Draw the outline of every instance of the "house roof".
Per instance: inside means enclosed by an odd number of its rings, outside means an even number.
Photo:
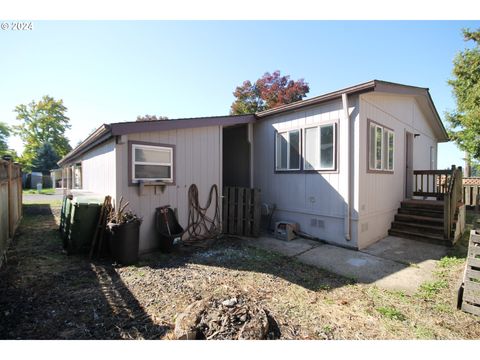
[[[177,129],[224,125],[228,126],[253,122],[256,117],[252,114],[246,115],[237,115],[219,116],[173,119],[165,120],[143,121],[120,122],[102,125],[90,135],[74,149],[62,158],[58,163],[61,166],[77,158],[89,150],[115,136],[136,133],[158,131],[165,131]]]
[[[340,98],[343,94],[354,95],[370,92],[388,93],[393,94],[414,96],[418,101],[421,107],[431,114],[430,118],[432,126],[437,135],[438,141],[443,142],[448,141],[448,135],[434,104],[428,88],[419,87],[390,82],[379,80],[373,80],[371,81],[355,85],[318,96],[284,105],[271,109],[256,113],[256,118],[259,119],[283,113],[298,111],[304,108]]]
[[[340,98],[344,94],[351,95],[372,92],[389,93],[415,96],[423,110],[431,114],[430,122],[440,142],[448,141],[448,136],[430,95],[428,88],[417,87],[379,80],[374,80],[359,84],[314,97],[253,114],[186,118],[164,120],[120,122],[102,125],[57,163],[61,166],[73,160],[94,147],[115,136],[141,132],[164,131],[178,129],[221,125],[228,126],[249,123],[282,113],[298,111],[304,108]]]

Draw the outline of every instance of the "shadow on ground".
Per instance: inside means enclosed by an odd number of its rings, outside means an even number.
[[[130,292],[118,275],[114,268],[108,263],[91,263],[83,256],[68,256],[63,253],[55,218],[58,208],[52,208],[48,205],[25,205],[23,220],[7,254],[7,264],[0,270],[0,339],[151,339],[160,338],[171,328],[166,324],[154,324],[137,300]]]

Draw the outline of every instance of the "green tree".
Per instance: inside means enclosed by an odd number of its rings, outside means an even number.
[[[0,122],[0,156],[4,154],[8,153],[8,147],[7,140],[10,134],[10,129],[6,123]]]
[[[453,92],[456,102],[456,109],[446,114],[446,118],[450,126],[448,130],[450,138],[455,141],[460,148],[468,153],[469,158],[480,159],[480,29],[475,31],[463,30],[463,34],[465,41],[474,41],[474,46],[463,51],[457,54],[454,60],[453,78],[447,82],[453,87]]]
[[[61,159],[60,158],[53,147],[50,143],[43,143],[38,149],[32,162],[32,171],[36,171],[41,172],[45,175],[49,174],[50,170],[58,168],[57,162]]]
[[[38,103],[34,101],[27,105],[22,104],[17,106],[14,111],[17,113],[17,119],[22,123],[14,127],[16,134],[18,134],[24,143],[25,147],[20,160],[24,167],[27,171],[32,169],[34,160],[40,148],[47,143],[51,145],[58,157],[63,157],[72,149],[65,135],[66,130],[70,128],[69,119],[65,114],[67,109],[63,104],[63,100],[56,100],[52,97],[45,95]]]
[[[244,81],[242,85],[237,87],[233,94],[237,100],[232,103],[230,113],[235,115],[238,114],[248,114],[277,107],[284,104],[288,104],[303,99],[309,91],[309,86],[302,78],[296,81],[290,80],[290,76],[281,76],[280,71],[278,70],[271,74],[267,72],[253,84],[248,80]]]

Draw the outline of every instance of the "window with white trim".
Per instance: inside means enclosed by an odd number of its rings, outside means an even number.
[[[282,132],[276,134],[276,164],[275,166],[276,170],[283,171],[300,170],[300,159],[301,155],[300,150],[300,130],[291,130],[293,131]]]
[[[395,135],[393,131],[373,122],[370,122],[369,129],[369,169],[375,171],[384,171],[393,172],[394,170]]]
[[[336,143],[335,124],[328,124],[314,127],[304,128],[304,170],[335,170],[335,157]]]
[[[173,147],[136,144],[132,144],[132,169],[132,182],[145,181],[154,181],[173,182]]]

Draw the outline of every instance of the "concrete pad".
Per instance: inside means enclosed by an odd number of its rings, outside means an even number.
[[[392,236],[387,236],[387,237],[377,242],[362,250],[361,251],[368,254],[392,260],[406,264],[420,264],[427,260],[438,260],[447,255],[448,248],[440,245],[430,244],[408,239]]]
[[[372,245],[363,251],[357,251],[304,239],[298,239],[291,241],[284,241],[269,237],[262,237],[255,239],[243,238],[249,244],[270,251],[276,252],[290,257],[294,257],[299,261],[342,276],[354,279],[360,283],[375,285],[384,289],[402,291],[408,294],[414,294],[422,283],[433,280],[433,275],[436,265],[436,261],[447,254],[448,248],[442,246],[423,243],[411,240],[390,236]]]
[[[409,266],[397,272],[393,273],[375,281],[373,284],[381,288],[392,290],[398,290],[403,291],[407,294],[412,295],[417,291],[422,283],[429,281],[433,281],[434,279],[433,273],[436,267],[436,260],[427,260],[414,266]]]
[[[255,239],[249,238],[245,238],[248,244],[265,250],[272,251],[288,256],[292,257],[319,246],[324,246],[323,244],[311,240],[303,239],[297,239],[289,241],[285,241],[274,238],[268,237],[260,237]]]
[[[336,274],[355,279],[359,283],[371,284],[390,290],[400,290],[406,293],[411,294],[415,293],[420,285],[425,281],[431,280],[432,272],[435,267],[435,261],[425,262],[418,266],[410,266],[388,259],[375,256],[362,252],[338,247],[330,245],[323,245],[323,246],[312,249],[298,256],[297,259],[302,262],[311,265],[324,269]]]
[[[391,260],[384,259],[357,251],[330,245],[324,245],[324,246],[310,250],[298,256],[298,260],[307,264],[319,267],[340,275],[356,279],[358,282],[371,283],[379,279],[404,269],[406,266]]]

